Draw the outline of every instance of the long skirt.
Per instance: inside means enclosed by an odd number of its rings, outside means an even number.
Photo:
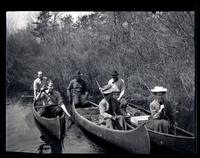
[[[157,119],[153,119],[151,120],[146,124],[147,128],[151,129],[152,130],[164,133],[173,134],[174,134],[172,127],[169,121],[168,121],[164,119],[159,119],[161,120]]]

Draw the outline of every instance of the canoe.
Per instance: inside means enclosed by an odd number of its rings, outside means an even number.
[[[40,138],[43,143],[42,143],[38,146],[38,150],[36,150],[40,153],[46,153],[47,151],[47,149],[49,149],[48,152],[50,151],[52,153],[62,153],[62,144],[61,146],[63,139],[59,140],[55,135],[43,126],[34,118],[34,122],[36,126],[40,132]]]
[[[133,128],[133,127],[128,130],[124,131],[125,130],[114,130],[98,124],[98,118],[99,115],[98,110],[99,112],[98,107],[94,107],[95,103],[91,102],[90,103],[91,107],[83,108],[75,108],[74,104],[72,102],[72,111],[75,122],[81,127],[88,132],[97,137],[103,140],[124,150],[134,154],[149,154],[150,152],[150,141],[147,129],[145,125],[142,125],[136,128]],[[94,113],[95,109],[97,111]],[[95,119],[93,118],[97,118],[94,122]]]
[[[61,133],[64,126],[65,120],[65,116],[64,112],[63,114],[60,118],[59,116],[53,118],[49,118],[41,117],[39,113],[38,112],[39,107],[38,109],[37,106],[41,106],[42,105],[37,105],[35,101],[33,104],[33,114],[36,120],[47,129],[53,134],[60,140],[61,138],[61,134],[63,133]]]
[[[169,151],[181,153],[195,153],[195,138],[193,134],[189,132],[184,130],[177,126],[176,129],[176,135],[168,134],[155,131],[148,129],[149,134],[151,143],[151,147],[153,148],[154,146],[159,147],[160,147]],[[147,110],[134,104],[130,104],[129,102],[129,106],[130,106],[145,113],[146,115],[150,115],[151,114],[150,111]],[[137,127],[137,125],[136,125],[132,122],[134,127]]]

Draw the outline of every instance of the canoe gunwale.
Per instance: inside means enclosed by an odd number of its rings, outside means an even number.
[[[138,127],[127,131],[111,129],[104,126],[101,126],[91,121],[84,117],[84,115],[79,114],[74,105],[73,103],[72,108],[72,109],[73,114],[74,112],[75,120],[79,125],[90,133],[91,133],[100,138],[110,143],[126,150],[132,153],[145,154],[149,154],[150,152],[150,140],[149,135],[147,129],[145,125],[138,126]],[[139,134],[139,133],[143,135],[137,139],[138,140],[132,139],[136,137],[135,136]],[[129,138],[131,139],[126,139]]]
[[[176,130],[178,130],[187,135],[191,135],[190,136],[176,135],[169,134],[165,133],[160,133],[162,132],[155,131],[148,129],[150,131],[154,133],[155,133],[168,136],[170,136],[174,137],[172,136],[179,137],[194,138],[195,138],[194,134],[190,133],[191,132],[185,131],[186,130],[179,128],[181,127],[176,126]],[[150,111],[147,110],[141,107],[138,107],[137,105],[130,103],[127,104],[130,105],[130,106],[142,111],[148,114],[150,114]]]
[[[168,133],[163,133],[149,129],[148,130],[150,138],[151,143],[153,143],[159,146],[164,147],[177,152],[184,153],[195,153],[195,137],[192,133],[188,132],[183,129],[179,128],[181,127],[176,126],[177,133],[178,132],[183,133],[179,135],[167,134]],[[129,106],[130,106],[137,109],[142,111],[147,114],[151,113],[149,111],[143,108],[138,107],[137,105],[131,104],[129,102]],[[184,147],[183,148],[183,144],[187,142],[188,144]],[[187,148],[186,146],[190,146],[192,148]],[[138,125],[135,125],[133,122],[134,126],[136,126]]]

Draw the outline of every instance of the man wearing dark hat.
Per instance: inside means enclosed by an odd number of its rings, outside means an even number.
[[[113,98],[117,100],[120,104],[120,108],[123,109],[125,109],[127,105],[127,102],[123,96],[125,92],[125,85],[124,80],[119,78],[118,76],[119,76],[118,72],[115,70],[111,72],[112,79],[109,80],[107,85],[106,86],[110,87],[108,86],[112,87],[113,91]],[[101,88],[100,89],[101,91]]]
[[[100,118],[100,124],[104,124],[106,127],[114,129],[122,130],[126,130],[127,128],[126,123],[122,114],[120,110],[120,105],[118,101],[112,97],[114,89],[111,87],[107,85],[108,86],[103,86],[105,87],[101,89],[101,91],[104,97],[100,102],[99,104]]]
[[[147,127],[153,130],[155,130],[163,133],[167,133],[174,134],[174,127],[175,121],[172,107],[171,106],[170,102],[165,99],[164,97],[165,93],[166,95],[167,89],[159,86],[157,86],[153,89],[151,89],[151,91],[154,96],[154,100],[150,103],[151,119],[149,123],[148,122]]]
[[[108,81],[108,85],[110,85],[113,89],[114,90],[113,95],[114,98],[118,100],[116,101],[119,101],[120,102],[124,94],[125,90],[125,84],[123,79],[118,78],[118,74],[119,75],[117,71],[115,69],[111,74],[112,77],[113,78]]]
[[[87,105],[88,93],[85,81],[80,77],[83,75],[80,71],[77,71],[76,76],[75,74],[75,79],[71,80],[68,86],[67,91],[68,98],[70,103],[73,101],[76,107],[81,107],[85,105],[86,103]]]

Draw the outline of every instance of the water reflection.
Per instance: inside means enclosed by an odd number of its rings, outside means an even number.
[[[57,138],[49,131],[45,128],[35,119],[34,120],[36,126],[39,130],[41,135],[40,134],[40,138],[42,141],[38,148],[38,153],[42,154],[45,153],[62,153],[63,137],[62,137],[60,141],[58,138]]]
[[[104,146],[99,146],[95,140],[88,138],[76,124],[71,122],[66,119],[65,126],[63,134],[64,139],[63,137],[62,141],[57,140],[57,138],[42,126],[41,128],[35,121],[32,111],[32,100],[29,100],[17,98],[15,100],[11,99],[11,100],[7,98],[8,103],[9,103],[6,107],[6,151],[10,152],[17,152],[40,153],[96,153],[104,153]]]

